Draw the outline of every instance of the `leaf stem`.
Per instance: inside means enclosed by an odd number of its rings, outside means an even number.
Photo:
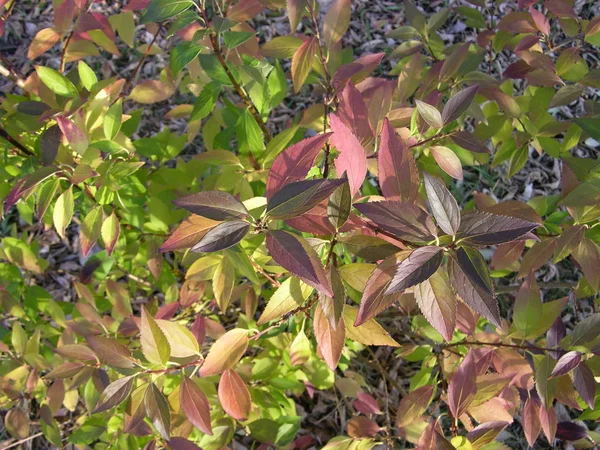
[[[0,127],[0,136],[10,143],[22,153],[26,156],[36,156],[35,153],[30,150],[10,135],[4,128]]]
[[[60,64],[59,71],[59,72],[63,74],[66,61],[66,52],[74,33],[71,31],[68,36],[63,46]]]

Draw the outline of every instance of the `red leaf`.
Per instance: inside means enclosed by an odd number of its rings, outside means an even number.
[[[573,380],[575,388],[587,405],[593,410],[595,405],[595,399],[596,383],[594,375],[587,365],[584,362],[575,367],[573,374]]]
[[[553,370],[551,374],[551,378],[559,377],[566,374],[577,367],[581,361],[581,353],[575,351],[571,351],[561,356]]]
[[[199,446],[185,438],[181,437],[172,437],[167,443],[170,450],[201,450]]]
[[[367,170],[367,160],[365,152],[357,138],[335,114],[331,114],[330,117],[333,134],[331,139],[332,143],[337,149],[339,154],[335,161],[336,171],[340,177],[343,173],[347,173],[352,197],[358,192],[366,176]]]
[[[380,138],[380,144],[378,154],[378,165],[380,186],[384,196],[389,199],[398,199],[404,202],[414,203],[418,196],[419,176],[415,161],[409,148],[396,134],[394,129],[386,118],[385,118]]]
[[[345,338],[345,325],[343,320],[340,320],[335,329],[331,325],[331,323],[319,304],[317,304],[313,320],[314,331],[316,340],[320,351],[325,361],[331,370],[335,370],[338,364],[344,346]]]
[[[330,137],[332,133],[327,133],[308,138],[301,141],[286,149],[276,157],[269,172],[266,188],[266,196],[269,200],[274,194],[287,184],[305,179],[310,169],[313,165],[318,154]]]
[[[191,248],[213,228],[219,224],[220,222],[197,215],[191,215],[181,223],[160,248],[160,251],[165,252],[180,249]]]
[[[249,416],[252,404],[250,394],[245,384],[238,374],[233,369],[227,369],[221,376],[218,388],[218,395],[220,403],[226,413],[237,420],[244,420]]]
[[[322,264],[316,252],[304,239],[286,231],[278,230],[270,230],[267,234],[267,247],[275,262],[324,294],[330,297],[334,295]]]
[[[366,414],[380,414],[381,412],[380,406],[375,398],[369,394],[363,392],[357,393],[357,399],[353,403],[353,405],[357,411]]]
[[[434,246],[425,246],[413,250],[410,255],[397,266],[396,272],[384,294],[387,295],[397,292],[401,292],[408,288],[427,280],[438,268],[441,264],[443,257],[443,253],[441,248]]]
[[[369,119],[369,111],[366,106],[361,93],[357,88],[350,83],[347,83],[343,91],[338,95],[339,103],[335,114],[358,139],[364,148],[371,143],[374,138]],[[338,174],[344,173],[339,171]]]
[[[375,268],[367,282],[363,293],[357,318],[354,325],[357,327],[387,308],[400,298],[401,293],[386,295],[385,292],[390,284],[396,271],[396,267],[411,254],[408,250],[403,252],[399,252],[387,258]]]
[[[352,62],[341,66],[334,75],[334,84],[341,84],[350,79],[355,84],[356,84],[363,80],[374,70],[378,67],[385,54],[385,53],[368,54],[357,59]]]
[[[557,427],[557,416],[554,408],[547,409],[544,405],[540,405],[540,420],[542,429],[545,435],[549,442],[553,442],[556,433]]]
[[[454,417],[459,418],[465,412],[472,400],[476,392],[476,371],[474,357],[472,351],[469,352],[452,377],[448,387],[448,405]]]
[[[212,430],[210,412],[210,406],[207,397],[194,381],[184,376],[180,388],[180,405],[183,412],[189,421],[202,432],[207,434],[212,435]]]
[[[378,226],[385,230],[390,232],[401,239],[416,242],[425,242],[433,240],[437,234],[435,225],[429,216],[424,210],[413,204],[394,201],[382,201],[380,202],[358,203],[353,206],[370,219]]]
[[[528,398],[524,405],[522,415],[522,425],[528,443],[532,448],[541,431],[541,424],[539,414],[539,408],[536,402],[532,398]]]

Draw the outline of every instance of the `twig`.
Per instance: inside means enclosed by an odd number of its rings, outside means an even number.
[[[559,348],[550,348],[546,347],[530,346],[497,342],[466,341],[460,342],[443,344],[439,347],[444,349],[449,348],[461,346],[484,346],[512,348],[529,351],[536,351],[553,352],[566,353],[567,351],[563,349]]]
[[[12,66],[8,60],[4,56],[0,54],[0,62],[1,60],[0,69],[0,75],[11,79],[16,85],[22,89],[26,88],[25,87],[25,82]]]
[[[237,93],[248,108],[255,121],[261,130],[267,143],[272,139],[271,135],[257,108],[250,97],[246,93],[242,86],[237,81],[233,75],[224,57],[217,37],[211,29],[209,37],[215,54],[229,79]],[[209,27],[209,20],[205,8],[199,8],[204,20],[206,27]]]
[[[37,433],[32,435],[11,444],[7,446],[1,448],[0,450],[7,450],[21,445],[38,437],[43,436],[43,432],[39,432]]]
[[[539,283],[539,287],[542,289],[574,289],[576,286],[576,284],[567,282],[552,282],[548,283]],[[518,291],[521,287],[521,285],[511,285],[507,286],[500,286],[495,289],[496,293],[508,293]]]
[[[64,70],[66,59],[66,54],[67,48],[70,43],[74,33],[71,31],[68,36],[63,47],[62,52],[59,71],[60,73],[64,72]]]
[[[0,136],[10,143],[26,156],[35,156],[35,153],[30,150],[14,138],[8,134],[8,133],[4,128],[0,127]]]

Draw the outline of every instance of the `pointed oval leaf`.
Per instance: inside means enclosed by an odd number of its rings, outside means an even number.
[[[446,233],[453,236],[458,232],[461,223],[460,210],[455,199],[443,183],[436,178],[424,172],[423,177],[425,187],[427,195],[427,200],[433,215],[436,220],[439,227]]]
[[[240,328],[236,328],[229,331],[219,338],[212,346],[199,372],[201,376],[209,376],[217,374],[225,370],[233,368],[242,357],[246,351],[248,344],[248,331]]]
[[[161,251],[169,251],[193,247],[213,228],[220,224],[220,222],[197,215],[191,215],[182,222],[175,231],[174,231],[160,248]]]
[[[291,68],[292,78],[295,93],[298,93],[311,71],[313,63],[316,59],[316,49],[318,44],[315,37],[312,37],[305,40],[295,52],[292,58],[292,64]]]
[[[397,265],[410,256],[410,251],[402,251],[388,257],[374,269],[367,282],[364,289],[358,314],[355,322],[355,326],[359,326],[368,320],[387,308],[399,299],[401,294],[397,293],[389,295],[384,294],[391,282],[396,271]]]
[[[541,424],[539,416],[539,408],[535,400],[530,397],[526,401],[523,408],[522,417],[522,424],[527,442],[532,448],[541,431]]]
[[[310,169],[314,164],[317,156],[331,136],[330,132],[305,139],[293,145],[285,150],[276,157],[270,169],[266,187],[266,197],[269,199],[284,186],[294,182],[305,179]]]
[[[442,115],[442,121],[445,126],[450,123],[459,118],[462,113],[467,110],[474,98],[479,87],[478,85],[474,85],[460,91],[449,99],[444,108]]]
[[[450,272],[451,283],[458,294],[465,303],[474,310],[488,319],[496,326],[500,327],[500,318],[492,282],[487,266],[480,252],[472,248],[465,247],[458,249],[451,259]]]
[[[185,358],[197,355],[199,354],[199,347],[197,342],[192,333],[184,326],[179,323],[161,319],[156,319],[157,324],[165,336],[170,347],[170,355],[177,358]]]
[[[124,345],[114,339],[102,337],[103,336],[88,336],[86,339],[89,345],[101,361],[112,367],[125,369],[129,369],[135,366],[129,349]]]
[[[328,366],[331,370],[335,370],[338,364],[344,346],[345,338],[345,329],[344,322],[341,320],[334,329],[326,315],[323,311],[319,304],[317,304],[313,319],[313,324],[315,336],[318,346],[323,357]]]
[[[218,395],[220,403],[226,413],[237,420],[245,420],[249,416],[252,404],[250,394],[245,384],[239,375],[233,369],[227,369],[221,376],[218,388]]]
[[[267,216],[272,219],[279,220],[294,218],[310,210],[327,198],[340,186],[346,182],[342,179],[313,179],[294,182],[284,186],[272,196],[267,205]]]
[[[65,97],[73,98],[79,95],[78,91],[74,84],[67,78],[55,70],[48,67],[40,66],[36,66],[35,69],[41,81],[55,94]]]
[[[229,248],[237,244],[245,237],[248,232],[250,225],[249,223],[243,220],[233,220],[231,221],[223,222],[210,229],[191,250],[193,252],[202,253],[215,252]]]
[[[430,151],[440,168],[451,177],[458,180],[463,180],[463,171],[461,162],[457,155],[449,148],[442,146],[430,146]]]
[[[450,284],[446,271],[443,269],[438,269],[429,279],[419,284],[415,288],[415,298],[421,311],[429,323],[448,341],[452,339],[456,322],[456,300],[454,292]]]
[[[457,234],[458,238],[475,245],[494,245],[513,241],[522,237],[541,225],[535,222],[514,217],[492,214],[486,212],[474,211],[463,215],[461,221],[460,227]]]
[[[210,405],[205,394],[193,380],[184,375],[180,388],[180,395],[179,399],[181,408],[187,419],[202,432],[212,436],[211,416],[210,411]]]
[[[438,109],[434,106],[419,100],[415,100],[416,106],[420,116],[432,127],[436,129],[439,129],[443,127],[444,123],[442,119],[442,116]]]
[[[93,412],[94,414],[112,409],[120,404],[128,398],[132,390],[134,378],[130,376],[124,378],[118,379],[106,387],[100,396],[95,408]]]
[[[351,8],[351,0],[335,0],[330,6],[325,16],[323,24],[323,40],[327,49],[331,49],[333,45],[340,41],[342,37],[349,27],[352,9]]]
[[[389,199],[398,199],[404,202],[410,203],[414,203],[418,196],[419,180],[419,175],[415,161],[410,149],[403,140],[397,136],[394,129],[387,118],[384,120],[380,138],[380,143],[378,153],[378,163],[379,181],[382,192],[385,197]]]
[[[120,233],[120,223],[118,218],[114,211],[104,221],[101,228],[101,234],[108,256],[111,255],[118,241]]]
[[[431,385],[425,385],[409,393],[407,396],[403,397],[398,407],[396,421],[396,426],[401,427],[405,427],[420,418],[420,417],[427,409],[434,395],[434,387]]]
[[[581,361],[581,353],[574,351],[570,351],[561,356],[553,370],[551,374],[552,378],[559,377],[568,373],[579,365]]]
[[[328,219],[337,231],[346,223],[350,215],[352,203],[352,196],[350,191],[349,182],[345,182],[335,190],[328,200],[327,209],[327,213]]]
[[[218,221],[247,218],[249,213],[242,202],[229,193],[221,191],[206,191],[193,194],[174,200],[175,205],[188,211],[206,218]]]
[[[147,415],[158,432],[166,440],[170,439],[171,418],[169,406],[167,400],[157,387],[152,383],[145,392],[144,401],[144,405]]]
[[[149,362],[156,365],[165,366],[171,355],[171,348],[165,335],[154,318],[148,313],[145,307],[142,307],[141,315],[140,336],[140,340],[143,354]]]
[[[270,321],[278,319],[286,314],[303,305],[313,292],[314,288],[294,277],[289,277],[279,286],[268,302],[263,312],[257,322],[258,325],[262,325]]]
[[[436,230],[431,218],[424,210],[413,204],[394,201],[382,201],[380,202],[358,203],[353,206],[370,219],[377,225],[383,229],[392,233],[400,239],[415,242],[425,242],[433,240],[436,235]]]
[[[62,193],[58,198],[55,205],[53,213],[53,221],[57,232],[61,237],[65,238],[65,232],[72,219],[74,210],[74,203],[72,186],[68,186],[70,187]]]
[[[333,134],[330,140],[339,152],[339,154],[335,160],[335,167],[338,174],[347,173],[351,193],[353,197],[360,189],[367,174],[367,158],[364,150],[359,140],[337,115],[331,113],[330,117],[331,127]]]
[[[401,292],[426,280],[437,271],[443,260],[443,252],[441,248],[434,246],[425,246],[413,250],[407,258],[398,264],[395,275],[386,290],[384,295],[388,295],[397,292]]]
[[[593,373],[590,368],[583,362],[577,365],[573,371],[573,381],[575,388],[589,408],[593,410],[595,406],[595,402],[596,382]]]
[[[364,345],[387,346],[398,347],[399,345],[380,324],[373,319],[366,320],[362,325],[356,326],[355,324],[358,313],[358,309],[349,305],[344,305],[343,315],[346,331],[346,337]]]
[[[276,263],[304,281],[305,282],[327,296],[333,297],[333,291],[322,264],[316,252],[304,239],[286,231],[278,230],[270,230],[267,234],[267,247],[270,254]]]
[[[448,387],[448,405],[454,417],[459,418],[466,410],[474,397],[476,390],[476,368],[474,354],[471,349],[450,380]]]

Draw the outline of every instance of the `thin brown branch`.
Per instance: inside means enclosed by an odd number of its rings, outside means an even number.
[[[241,99],[248,108],[255,121],[260,128],[264,136],[265,141],[268,143],[272,138],[271,134],[266,125],[260,113],[251,98],[247,94],[242,86],[237,81],[230,69],[228,64],[224,56],[216,34],[211,29],[209,37],[214,52],[227,76]],[[205,8],[199,8],[206,26],[209,27],[209,20]]]
[[[30,441],[39,437],[43,436],[43,435],[42,431],[37,433],[20,440],[13,443],[4,447],[1,447],[0,450],[7,450],[12,448],[17,447]]]
[[[74,33],[71,31],[66,39],[64,44],[63,46],[60,64],[59,72],[62,73],[64,72],[65,62],[66,64],[66,55],[67,49],[70,43]]]
[[[573,289],[576,287],[576,283],[563,282],[552,282],[548,283],[539,283],[539,287],[542,289]],[[495,289],[496,293],[509,293],[518,291],[521,287],[521,285],[511,285],[507,286],[500,286]]]
[[[4,128],[0,127],[0,137],[4,138],[7,141],[11,144],[17,149],[25,156],[35,156],[35,153],[26,147],[10,135],[8,133]]]
[[[12,66],[12,64],[0,53],[0,75],[1,75],[10,79],[19,87],[23,90],[25,87],[25,82],[23,79]]]
[[[555,352],[564,353],[568,352],[565,350],[560,348],[556,348],[540,347],[531,345],[531,346],[515,344],[512,344],[497,342],[466,341],[461,342],[442,344],[440,347],[444,349],[461,346],[486,346],[502,348],[512,348],[521,350],[532,351]]]

